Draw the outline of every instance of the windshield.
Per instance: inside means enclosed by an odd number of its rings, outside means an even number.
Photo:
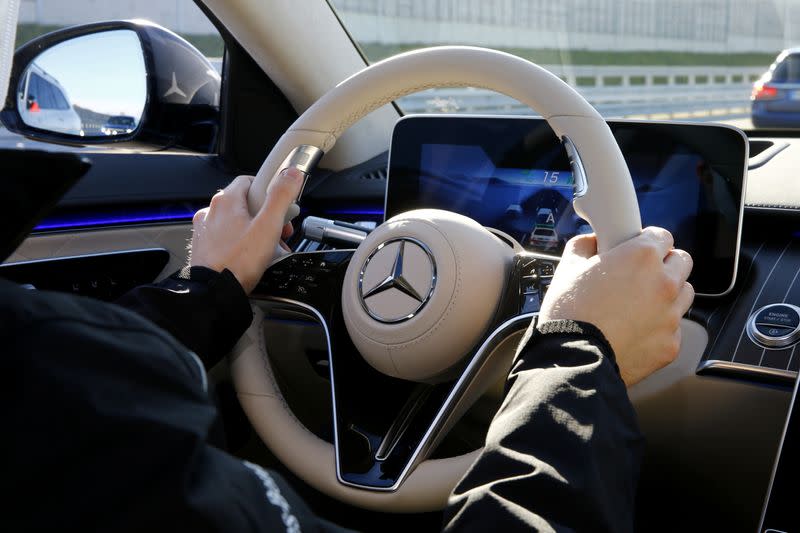
[[[727,122],[743,128],[800,128],[800,85],[795,74],[800,56],[792,55],[788,49],[800,44],[800,0],[574,0],[558,2],[549,0],[330,0],[350,33],[371,63],[403,51],[435,45],[456,44],[483,46],[510,52],[542,65],[578,90],[606,118],[625,118]],[[507,97],[477,88],[435,89],[402,98],[397,102],[405,113],[449,113],[514,114],[529,113],[526,107]]]

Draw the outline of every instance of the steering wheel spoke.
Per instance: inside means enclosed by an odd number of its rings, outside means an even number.
[[[511,365],[515,348],[536,312],[554,272],[557,258],[523,252],[514,257],[505,293],[498,306],[496,318],[477,346],[450,374],[448,379],[434,383],[421,383],[392,377],[377,371],[364,361],[353,344],[338,313],[331,329],[331,369],[336,441],[337,477],[341,483],[359,488],[378,491],[392,491],[397,489],[418,464],[430,456],[465,412],[488,388],[506,375]]]

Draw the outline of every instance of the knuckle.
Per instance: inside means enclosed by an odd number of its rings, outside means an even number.
[[[664,357],[663,362],[665,366],[669,364],[675,360],[679,354],[681,342],[679,337],[673,337],[667,344],[666,348],[664,352]]]
[[[687,293],[690,298],[690,300],[693,300],[696,293],[694,288],[692,284],[688,282],[684,282],[684,289]]]
[[[662,348],[658,362],[662,368],[675,361],[679,354],[680,353],[681,339],[679,332],[672,335],[666,340]]]
[[[687,274],[690,273],[693,267],[693,259],[689,253],[681,249],[675,249],[671,252],[679,257],[682,261],[685,268],[685,271]]]
[[[652,239],[660,243],[666,242],[671,247],[674,242],[672,234],[667,230],[663,228],[655,226],[649,226],[642,231],[650,236]]]
[[[222,203],[225,199],[225,195],[224,191],[219,191],[214,195],[213,195],[210,201],[210,207],[214,207]]]
[[[661,295],[668,300],[672,301],[676,299],[680,293],[681,285],[677,280],[663,273],[662,273],[659,285],[659,291]]]
[[[671,332],[680,332],[680,326],[682,317],[676,312],[672,312],[669,316],[667,320],[667,326]]]
[[[193,224],[199,224],[205,221],[208,212],[208,208],[204,208],[199,210],[193,215]]]
[[[569,252],[570,253],[574,252],[578,244],[579,240],[581,236],[575,236],[571,238],[570,238],[565,245],[565,252]]]
[[[639,245],[637,246],[634,252],[634,259],[638,265],[648,267],[654,264],[655,262],[660,261],[659,251],[655,243],[648,241],[644,241]]]

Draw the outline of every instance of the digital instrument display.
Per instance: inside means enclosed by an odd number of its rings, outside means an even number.
[[[573,176],[566,153],[544,119],[511,117],[415,116],[398,121],[393,134],[386,200],[386,217],[417,208],[437,208],[461,213],[487,226],[507,233],[529,250],[560,255],[568,239],[593,230],[572,208]],[[747,161],[747,139],[736,129],[713,125],[620,121],[608,121],[632,174],[644,226],[662,226],[674,233],[676,245],[693,255],[695,267],[691,279],[698,294],[722,294],[731,288],[735,276],[742,209],[742,194]]]

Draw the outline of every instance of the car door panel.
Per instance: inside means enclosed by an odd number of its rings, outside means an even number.
[[[9,258],[5,264],[9,265],[27,261],[86,256],[114,252],[121,252],[156,248],[165,250],[169,256],[165,266],[154,279],[162,279],[188,263],[188,245],[191,238],[192,224],[169,224],[85,231],[43,234],[30,236]],[[53,268],[59,266],[53,262]]]

